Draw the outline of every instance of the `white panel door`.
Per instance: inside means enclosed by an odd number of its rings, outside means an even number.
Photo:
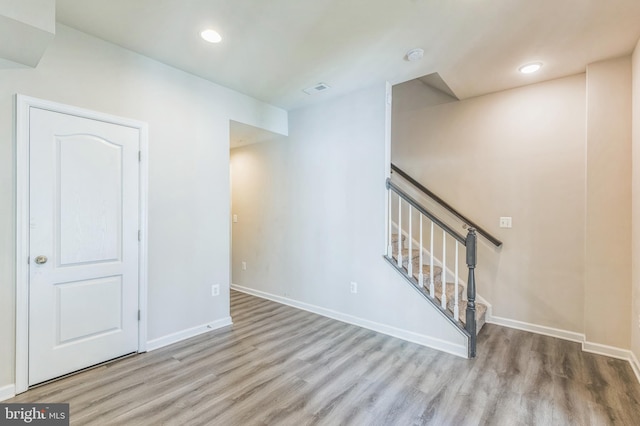
[[[29,370],[29,386],[136,351],[138,347],[138,278],[139,180],[138,173],[139,129],[31,107],[29,129],[30,159]]]

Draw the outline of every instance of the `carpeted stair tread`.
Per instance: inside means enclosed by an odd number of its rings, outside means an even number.
[[[402,248],[402,265],[406,268],[408,264],[409,252],[410,251],[406,248]],[[417,249],[413,249],[412,252],[412,261],[416,259],[419,259],[419,250]],[[392,249],[392,258],[397,261],[397,252],[398,254],[397,246],[393,246]]]
[[[486,319],[487,306],[483,304],[476,301],[476,334],[478,334],[480,330],[485,323]],[[462,301],[462,299],[459,303],[460,312],[459,313],[459,319],[462,324],[466,324],[466,315],[467,301]]]
[[[422,265],[423,281],[423,285],[428,287],[430,284],[429,278],[430,276],[430,269],[431,271],[430,265]],[[419,274],[419,258],[412,261],[412,273],[415,279],[418,280]],[[441,278],[442,268],[434,265],[434,283],[436,284],[441,283]]]
[[[455,284],[450,282],[446,283],[446,296],[447,308],[453,311],[455,304]],[[434,287],[435,297],[440,303],[442,299],[442,283],[436,283]],[[459,284],[458,287],[458,300],[459,306],[462,301],[465,289],[463,285]],[[426,287],[427,291],[431,288]]]
[[[442,288],[442,267],[434,265],[434,296],[438,304],[441,304]],[[466,322],[466,315],[467,301],[462,299],[465,297],[465,286],[459,283],[458,291],[459,321],[464,325]],[[487,306],[481,303],[476,301],[476,333],[478,333],[485,323],[486,319]],[[455,304],[455,284],[451,282],[447,282],[446,287],[447,309],[452,317]],[[412,275],[417,282],[419,276],[420,258],[420,252],[419,248],[413,248],[412,253]],[[405,247],[406,241],[406,236],[402,235],[402,265],[406,275],[409,259],[409,249]],[[422,264],[423,282],[423,287],[430,293],[430,283],[429,281],[431,266]],[[392,258],[397,264],[398,248],[398,234],[392,234]],[[423,258],[423,262],[427,259]]]
[[[397,250],[398,239],[398,235],[397,233],[393,233],[392,236],[391,240],[392,246],[395,246]],[[404,246],[404,242],[406,241],[406,236],[404,235],[402,235],[402,243]]]

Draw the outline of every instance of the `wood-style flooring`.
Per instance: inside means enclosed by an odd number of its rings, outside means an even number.
[[[30,390],[8,402],[69,402],[72,425],[312,425],[640,425],[640,386],[627,362],[582,352],[579,344],[488,324],[479,335],[477,359],[466,360],[381,334],[269,301],[233,291],[231,308],[234,325],[151,352],[124,359]]]

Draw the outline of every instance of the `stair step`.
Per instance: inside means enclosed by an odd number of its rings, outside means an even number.
[[[393,233],[391,237],[391,244],[397,248],[398,239],[398,235],[397,233]],[[406,241],[406,236],[404,235],[402,235],[402,243],[404,246],[404,242]]]
[[[446,283],[446,294],[447,308],[453,312],[455,304],[455,284],[450,282]],[[440,303],[442,299],[442,284],[437,282],[434,286],[435,297]],[[458,286],[458,303],[460,307],[463,300],[464,290],[464,286],[460,284]],[[428,291],[431,288],[426,287]],[[465,307],[466,310],[466,304]]]
[[[435,298],[440,302],[442,299],[442,287],[441,278],[442,268],[438,266],[434,266],[434,288]],[[453,311],[455,303],[455,284],[452,282],[448,282],[446,286],[447,304],[447,308]],[[430,265],[423,265],[423,287],[430,292],[430,284],[429,279]],[[412,271],[414,279],[418,280],[417,266],[419,263],[419,259],[414,256],[413,267]],[[463,300],[465,286],[459,283],[458,288],[458,297],[459,303]],[[406,248],[403,252],[403,265],[406,271],[407,262],[404,261],[408,255],[408,251]],[[393,259],[397,261],[395,254]]]
[[[430,265],[422,265],[423,281],[423,285],[428,288],[430,285],[430,269],[431,271]],[[434,279],[434,284],[441,283],[442,268],[434,265],[434,273],[433,271]],[[415,279],[418,280],[419,274],[419,258],[412,261],[412,272]]]
[[[467,301],[463,299],[465,292],[465,286],[459,283],[458,288],[459,320],[463,325],[466,324],[466,315]],[[434,296],[438,303],[441,303],[442,289],[441,279],[442,277],[442,267],[434,265]],[[486,322],[487,306],[477,301],[476,302],[476,333],[477,335]],[[455,304],[455,284],[451,282],[447,282],[446,286],[447,308],[452,317]],[[412,272],[414,279],[418,280],[420,258],[419,260],[420,249],[412,249]],[[430,265],[422,265],[423,279],[423,286],[429,293],[430,289],[429,277]],[[402,248],[402,255],[403,260],[402,265],[405,270],[405,276],[408,264],[409,252],[408,248]],[[392,245],[392,259],[397,262],[397,234],[392,234],[392,240],[395,244]],[[402,236],[404,242],[406,236]]]
[[[408,264],[409,256],[409,250],[403,247],[402,252],[402,266],[406,268]],[[412,261],[414,261],[419,258],[419,250],[417,249],[413,249],[412,252]],[[398,253],[397,246],[393,246],[392,249],[392,258],[397,261],[397,255]]]
[[[481,329],[486,322],[486,318],[487,306],[483,304],[476,301],[476,334],[478,334]],[[460,310],[459,315],[459,319],[462,324],[466,324],[466,315],[467,301],[459,301],[459,306]]]

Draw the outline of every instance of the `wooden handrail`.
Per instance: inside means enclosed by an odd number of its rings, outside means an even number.
[[[461,234],[456,231],[449,226],[432,213],[427,210],[416,200],[411,197],[389,179],[386,179],[386,188],[394,191],[400,197],[422,214],[432,221],[437,225],[462,244],[466,246],[466,238]]]
[[[435,201],[456,217],[463,222],[469,227],[475,228],[477,232],[497,247],[501,247],[503,243],[481,227],[459,212],[453,207],[437,195],[418,182],[401,169],[392,163],[391,166],[391,170],[396,173],[411,184],[413,186]]]

